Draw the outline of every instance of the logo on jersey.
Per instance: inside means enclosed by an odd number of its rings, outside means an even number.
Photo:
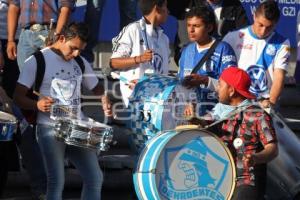
[[[276,49],[274,45],[270,44],[267,46],[266,53],[267,54],[271,56],[274,56],[276,53]]]
[[[215,200],[224,200],[225,192],[221,189],[224,184],[229,184],[225,178],[228,168],[228,161],[217,155],[213,148],[211,148],[199,137],[184,145],[170,148],[166,148],[164,166],[166,174],[160,178],[159,189],[159,193],[167,199],[173,200],[178,199],[185,199],[194,200],[198,199]],[[218,171],[212,169],[212,165],[217,166]],[[176,159],[173,159],[174,155],[176,155]]]
[[[250,92],[251,92],[257,96],[258,96],[263,93],[265,93],[268,89],[268,82],[267,75],[265,69],[261,66],[252,65],[247,69],[247,73],[248,73],[251,79],[251,81]]]
[[[252,44],[237,44],[237,48],[240,49],[246,49],[250,50],[254,47],[253,46]]]
[[[160,73],[158,74],[162,74],[163,73],[162,69],[163,71],[163,58],[161,57],[162,56],[156,53],[154,53],[153,58],[153,66],[155,70],[155,72]]]

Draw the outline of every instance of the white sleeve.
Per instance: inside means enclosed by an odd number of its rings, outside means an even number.
[[[111,59],[112,58],[129,57],[131,57],[130,56],[132,52],[134,36],[133,27],[134,24],[124,27],[117,37],[113,38],[112,41],[113,46]]]
[[[98,79],[89,62],[88,62],[82,57],[81,57],[84,63],[85,68],[83,76],[83,80],[82,82],[85,87],[90,90],[94,89],[95,87],[98,83]]]
[[[218,79],[213,79],[215,78],[208,77],[208,82],[207,89],[208,89],[212,91],[216,91],[216,90],[218,83]]]
[[[30,56],[26,61],[25,59],[24,65],[19,76],[18,83],[27,87],[27,88],[31,88],[33,85],[35,80],[36,74],[36,68],[37,70],[36,64],[37,66],[36,60],[34,56]]]
[[[288,39],[282,43],[282,44],[279,50],[278,50],[274,59],[274,68],[277,69],[282,69],[286,71],[287,71],[289,66],[290,48],[290,43]]]

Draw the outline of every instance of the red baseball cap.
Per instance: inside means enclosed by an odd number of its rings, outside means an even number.
[[[243,70],[235,66],[230,66],[223,71],[220,77],[220,79],[221,79],[231,86],[240,94],[245,97],[249,99],[253,99],[256,98],[253,94],[249,92],[249,89],[251,84],[251,80],[248,74]]]

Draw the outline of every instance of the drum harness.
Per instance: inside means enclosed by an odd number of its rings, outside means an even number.
[[[43,55],[41,51],[39,50],[32,55],[34,56],[36,60],[36,64],[37,68],[36,73],[34,84],[29,90],[27,93],[27,96],[32,99],[35,100],[37,100],[39,95],[39,91],[44,77],[45,71],[45,60]],[[37,113],[35,110],[25,110],[21,109],[22,112],[25,118],[28,123],[35,126],[36,125],[36,121]],[[82,74],[84,74],[85,68],[84,62],[80,56],[78,56],[74,58],[74,59],[79,66],[81,70]]]

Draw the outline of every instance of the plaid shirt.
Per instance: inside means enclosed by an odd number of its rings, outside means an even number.
[[[74,7],[75,1],[76,0],[8,0],[8,2],[14,4],[21,9],[20,10],[19,22],[22,28],[28,27],[29,26],[33,24],[50,24],[50,19],[53,18],[56,23],[59,15],[59,11],[61,7],[68,7],[72,9]]]
[[[245,110],[235,115],[229,119],[220,124],[221,131],[218,132],[219,136],[229,148],[234,158],[236,166],[237,174],[237,186],[242,185],[251,185],[255,186],[256,182],[256,178],[259,174],[263,173],[264,165],[259,165],[252,167],[248,167],[245,162],[242,161],[243,155],[248,154],[253,154],[260,151],[264,149],[264,146],[270,143],[277,142],[275,132],[272,124],[272,120],[270,116],[260,108],[256,106],[250,106]],[[238,149],[234,149],[233,142],[236,137],[242,139],[243,143],[242,147]]]

